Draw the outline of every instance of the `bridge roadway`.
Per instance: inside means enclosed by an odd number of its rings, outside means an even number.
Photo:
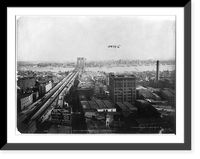
[[[45,112],[49,107],[55,100],[62,91],[66,87],[68,92],[71,86],[72,86],[75,79],[77,77],[81,70],[81,68],[76,68],[71,72],[63,79],[53,88],[42,98],[37,101],[30,106],[29,109],[19,115],[17,121],[17,127],[19,132],[24,133],[32,133],[36,131],[38,123],[40,118]]]

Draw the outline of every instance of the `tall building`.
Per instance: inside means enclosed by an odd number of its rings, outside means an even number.
[[[106,85],[109,86],[109,73],[106,73]]]
[[[135,104],[136,96],[136,77],[133,75],[118,75],[110,74],[109,77],[109,96],[113,103],[120,102],[128,102],[132,104]]]

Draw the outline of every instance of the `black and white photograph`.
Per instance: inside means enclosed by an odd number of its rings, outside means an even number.
[[[153,5],[111,7],[67,7],[63,6],[57,7],[7,7],[7,76],[6,107],[2,106],[1,113],[7,116],[1,116],[6,125],[2,127],[3,133],[1,150],[20,150],[52,150],[48,153],[50,158],[70,156],[71,151],[84,152],[89,151],[87,158],[94,155],[98,158],[104,157],[94,153],[98,151],[105,151],[105,157],[115,157],[108,151],[115,151],[115,155],[121,158],[131,153],[141,158],[141,153],[146,159],[150,153],[156,157],[172,158],[175,153],[165,155],[160,151],[192,150],[192,98],[191,71],[192,67],[191,54],[191,1],[187,3],[179,3],[179,5],[167,4],[155,6]],[[43,153],[30,155],[26,152],[21,155],[27,155],[32,158],[42,157]],[[80,153],[78,157],[84,157]],[[117,155],[124,150],[123,154]]]
[[[141,16],[136,16],[16,16],[16,86],[17,102],[16,100],[17,130],[22,134],[26,133],[45,134],[109,134],[113,133],[122,134],[176,134],[176,16]]]

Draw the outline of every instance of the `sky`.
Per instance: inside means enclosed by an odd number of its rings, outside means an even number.
[[[175,59],[175,16],[22,16],[17,21],[17,43],[17,61],[76,61],[77,57],[85,57],[87,61],[108,60],[117,60],[121,59],[138,60],[136,59],[145,60],[151,59],[154,60],[164,60]],[[119,48],[107,47],[111,45],[121,46]]]

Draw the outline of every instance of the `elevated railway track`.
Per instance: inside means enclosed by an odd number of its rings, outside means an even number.
[[[77,67],[64,78],[54,87],[43,97],[31,105],[28,110],[27,110],[23,113],[20,114],[17,118],[17,127],[19,132],[24,133],[34,133],[37,129],[37,127],[40,121],[39,121],[41,117],[49,107],[56,99],[63,90],[68,91],[70,89],[81,70],[82,69]]]

